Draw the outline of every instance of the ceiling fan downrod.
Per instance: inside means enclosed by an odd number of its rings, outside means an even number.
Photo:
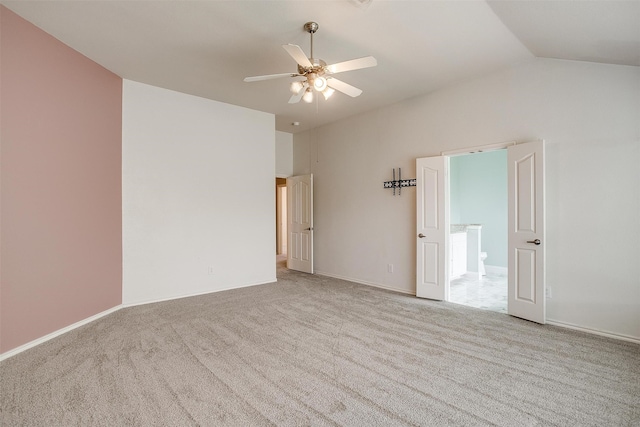
[[[316,22],[311,22],[304,23],[304,30],[310,33],[310,58],[312,59],[314,58],[313,53],[313,34],[318,30],[319,26]]]

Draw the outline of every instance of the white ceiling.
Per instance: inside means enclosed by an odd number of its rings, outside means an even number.
[[[277,130],[295,133],[444,87],[453,83],[526,61],[536,56],[640,66],[640,1],[403,1],[399,0],[285,1],[2,1],[2,4],[91,59],[124,78],[275,114]],[[336,77],[363,90],[361,97],[354,98],[338,93],[328,100],[290,105],[289,78],[251,83],[242,82],[244,77],[264,74],[296,72],[296,64],[280,46],[288,43],[299,44],[309,56],[309,34],[302,29],[306,21],[316,21],[320,27],[314,38],[314,55],[330,63],[371,55],[377,58],[378,67],[342,73]]]

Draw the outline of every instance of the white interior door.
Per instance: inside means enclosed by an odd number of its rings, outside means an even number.
[[[544,165],[544,144],[542,140],[508,147],[508,198],[509,202],[508,225],[508,314],[540,323],[545,323],[545,270]]]
[[[416,229],[416,255],[417,259],[416,280],[416,296],[429,299],[442,300],[448,299],[448,286],[446,286],[448,278],[448,264],[447,260],[448,248],[448,241],[449,215],[447,202],[448,184],[448,157],[441,156],[437,157],[421,158],[416,160],[416,172],[417,176],[416,189],[417,224]]]
[[[288,232],[287,247],[287,268],[313,274],[313,175],[303,175],[287,178],[287,228]]]

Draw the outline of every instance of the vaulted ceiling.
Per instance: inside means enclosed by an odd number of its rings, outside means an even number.
[[[60,40],[123,78],[275,114],[277,130],[295,133],[448,86],[457,82],[540,57],[640,66],[640,1],[404,1],[400,0],[286,1],[51,1],[0,1],[7,7]],[[340,79],[364,91],[357,99],[338,93],[328,100],[318,97],[311,103],[288,104],[290,78],[248,83],[242,78],[255,75],[296,72],[296,64],[283,48],[283,44],[297,44],[309,55],[309,34],[302,29],[306,21],[316,21],[320,27],[314,38],[314,56],[330,63],[371,55],[377,59],[378,67],[346,72],[339,75]]]

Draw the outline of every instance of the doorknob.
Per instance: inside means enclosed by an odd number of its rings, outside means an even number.
[[[526,242],[528,243],[532,243],[536,245],[540,245],[541,244],[541,240],[539,239],[534,239],[536,240],[528,241]]]
[[[423,238],[426,237],[424,234],[420,233],[418,236],[419,238]]]
[[[307,228],[306,227],[305,231],[311,231],[314,229],[311,227]]]

